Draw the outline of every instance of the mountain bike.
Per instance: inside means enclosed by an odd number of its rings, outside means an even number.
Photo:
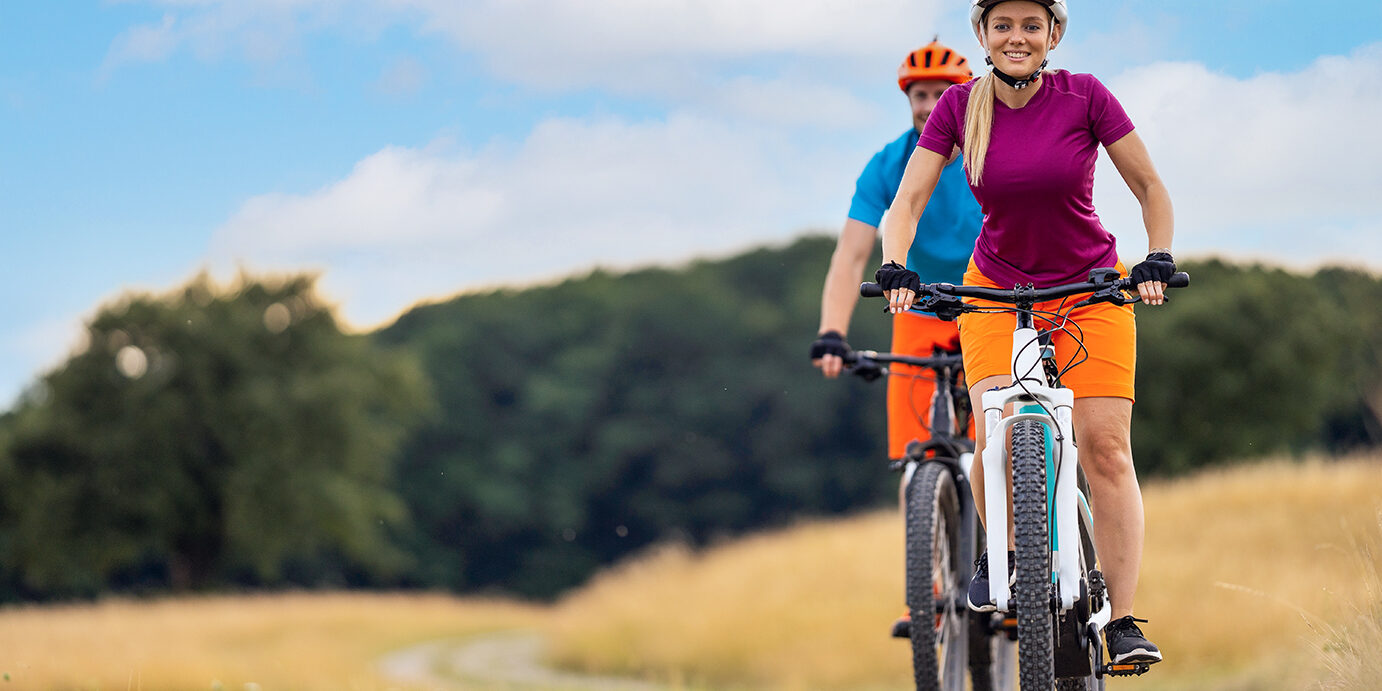
[[[1054,329],[1071,330],[1070,314],[1084,305],[1105,302],[1119,306],[1140,301],[1134,284],[1113,269],[1094,269],[1086,282],[1041,289],[1026,285],[1007,290],[939,283],[921,285],[913,307],[951,320],[968,311],[1007,311],[1015,314],[1012,351],[1012,383],[980,394],[987,438],[983,456],[987,548],[991,597],[999,612],[1016,613],[1020,683],[1023,689],[1102,690],[1105,677],[1141,674],[1149,670],[1149,663],[1107,664],[1100,634],[1111,618],[1111,608],[1092,537],[1094,517],[1079,470],[1072,420],[1074,393],[1060,385],[1061,369],[1048,335],[1037,330],[1034,319],[1039,313]],[[1009,543],[1008,507],[1009,477],[1011,482],[1015,585],[1010,591],[1006,547]],[[1037,303],[1088,294],[1060,312],[1041,313],[1034,309]],[[966,297],[1013,305],[1009,307],[981,307],[963,302]],[[1168,283],[1169,288],[1189,285],[1189,274],[1176,273]],[[865,282],[860,289],[864,296],[882,296],[879,285]],[[1010,404],[1015,412],[1004,414]]]
[[[969,435],[970,405],[963,379],[963,360],[960,353],[937,348],[929,358],[868,351],[848,351],[843,357],[846,370],[870,382],[884,376],[930,377],[936,385],[929,404],[929,440],[909,442],[903,458],[890,462],[891,469],[902,473],[900,490],[905,522],[905,590],[915,686],[920,690],[963,691],[966,667],[970,673],[972,690],[1010,689],[1015,678],[1012,650],[1002,629],[991,624],[992,615],[970,612],[964,601],[972,561],[981,543],[967,475],[974,447]],[[891,371],[889,364],[907,364],[925,371],[911,375]]]

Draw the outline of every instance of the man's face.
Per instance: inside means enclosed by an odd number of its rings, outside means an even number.
[[[912,110],[914,126],[918,133],[922,130],[928,118],[942,94],[953,83],[943,80],[919,80],[909,85],[906,92]]]

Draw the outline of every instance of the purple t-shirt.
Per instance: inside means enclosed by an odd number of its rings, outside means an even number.
[[[975,246],[974,264],[987,277],[1000,285],[1032,284],[1045,287],[1086,280],[1090,269],[1114,266],[1118,260],[1115,237],[1102,226],[1092,203],[1095,164],[1100,143],[1106,147],[1133,131],[1133,124],[1112,94],[1094,76],[1058,70],[1044,74],[1037,94],[1023,108],[1014,110],[995,98],[993,125],[981,186],[971,188],[984,213],[984,224]],[[946,90],[926,124],[917,145],[948,157],[954,145],[962,147],[965,111],[976,80]]]

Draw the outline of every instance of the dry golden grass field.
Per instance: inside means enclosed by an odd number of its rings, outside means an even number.
[[[111,600],[92,605],[0,609],[0,689],[30,690],[257,691],[359,691],[408,687],[379,678],[375,661],[388,651],[432,639],[470,636],[497,629],[532,627],[538,620],[538,609],[511,602],[468,600],[442,595],[326,593],[302,593],[165,599],[154,601]]]
[[[909,676],[906,643],[886,638],[887,625],[901,612],[902,528],[896,511],[883,511],[837,521],[815,522],[729,542],[699,553],[665,546],[610,570],[554,607],[429,595],[337,593],[225,596],[0,609],[0,690],[320,690],[456,688],[555,689],[571,685],[409,684],[382,678],[378,662],[384,654],[422,642],[479,640],[497,631],[537,631],[549,640],[549,663],[563,668],[643,679],[673,688],[750,689],[905,689]],[[1110,683],[1110,688],[1254,690],[1382,687],[1382,588],[1377,559],[1382,550],[1382,458],[1242,466],[1145,486],[1148,538],[1137,611],[1167,657],[1147,677]]]
[[[1143,627],[1161,647],[1167,660],[1146,677],[1109,684],[1111,688],[1174,689],[1303,689],[1329,678],[1328,663],[1338,657],[1347,665],[1370,665],[1375,674],[1360,689],[1382,689],[1381,637],[1376,632],[1382,599],[1376,571],[1382,504],[1382,457],[1338,462],[1278,463],[1237,467],[1144,486],[1148,531],[1137,613],[1151,622]],[[562,664],[606,673],[615,671],[696,686],[740,684],[753,688],[902,689],[909,677],[906,643],[884,638],[888,624],[902,612],[902,527],[897,512],[883,512],[842,521],[814,523],[730,543],[698,556],[671,548],[607,572],[561,605],[554,656]],[[1372,641],[1359,661],[1337,655],[1338,642],[1328,640],[1327,626],[1357,628],[1359,610],[1371,613]]]

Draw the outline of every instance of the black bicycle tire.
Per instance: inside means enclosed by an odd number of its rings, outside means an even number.
[[[1011,605],[1016,609],[1018,624],[1019,675],[1022,689],[1051,689],[1054,685],[1054,648],[1051,605],[1051,553],[1049,541],[1046,472],[1045,427],[1035,420],[1020,420],[1012,428],[1012,455],[1015,565],[1016,579]]]
[[[971,612],[968,625],[968,664],[972,691],[993,691],[993,665],[992,635],[984,630],[983,623],[990,613]]]
[[[957,559],[960,522],[958,494],[950,470],[940,462],[926,462],[918,467],[908,483],[906,508],[906,600],[909,608],[914,680],[917,690],[963,690],[967,639],[967,609],[958,604],[966,574]],[[945,606],[945,623],[950,629],[950,638],[944,641],[936,629],[937,595],[934,590],[938,537],[945,538],[949,556],[948,592],[939,594]],[[943,642],[947,644],[944,660],[938,653],[938,648]],[[942,680],[942,671],[948,671],[950,676]]]

